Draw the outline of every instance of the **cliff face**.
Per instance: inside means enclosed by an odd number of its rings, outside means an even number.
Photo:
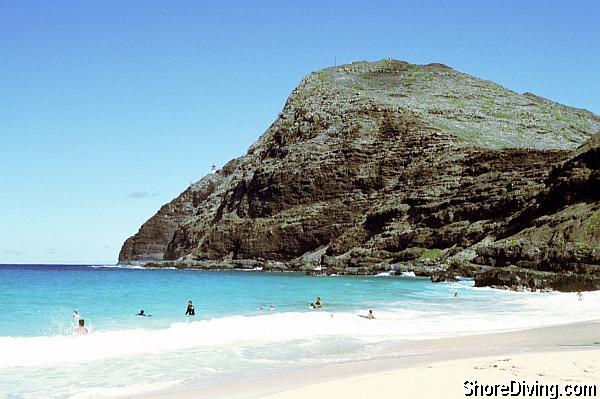
[[[582,187],[597,189],[597,175],[593,158],[598,145],[592,144],[573,155],[572,151],[600,130],[600,118],[588,112],[566,107],[530,94],[521,95],[438,64],[419,66],[388,60],[374,63],[355,63],[314,73],[305,78],[290,96],[280,116],[243,157],[232,161],[216,173],[201,179],[164,207],[125,242],[118,259],[121,263],[177,260],[178,265],[247,267],[256,265],[287,270],[317,270],[340,273],[362,273],[403,268],[406,264],[445,265],[450,261],[501,266],[516,263],[523,267],[550,269],[558,253],[569,258],[568,270],[582,271],[582,265],[597,265],[598,229],[579,235],[569,234],[561,251],[552,232],[561,223],[546,219],[567,205],[584,218],[597,212],[598,197],[579,195]],[[506,252],[502,243],[517,239],[539,247],[548,263],[536,258],[525,264],[526,244]],[[582,258],[580,249],[587,244],[594,251],[592,256]],[[554,238],[542,241],[544,228]],[[535,225],[540,234],[527,230]]]
[[[474,262],[501,267],[478,275],[476,281],[478,285],[516,285],[515,279],[520,278],[519,284],[535,288],[547,286],[561,290],[600,289],[600,135],[597,135],[579,149],[565,162],[554,169],[547,180],[544,188],[529,207],[515,215],[504,230],[503,237],[490,245],[479,248]],[[510,274],[500,269],[511,265]]]

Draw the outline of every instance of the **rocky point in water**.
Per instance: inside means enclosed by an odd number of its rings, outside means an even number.
[[[310,73],[291,94],[279,116],[244,156],[230,161],[221,169],[204,177],[163,207],[123,244],[118,262],[186,268],[256,268],[313,273],[360,274],[412,271],[441,282],[461,275],[474,276],[476,285],[559,289],[563,290],[600,289],[600,118],[590,112],[562,105],[529,93],[521,94],[439,64],[416,65],[394,60],[359,62]]]

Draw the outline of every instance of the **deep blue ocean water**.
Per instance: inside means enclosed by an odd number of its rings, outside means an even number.
[[[525,293],[473,288],[473,281],[435,284],[424,278],[379,276],[307,276],[295,273],[279,273],[150,269],[95,266],[0,265],[0,393],[16,398],[123,397],[157,391],[209,385],[225,378],[247,378],[288,368],[362,359],[367,345],[372,356],[384,353],[388,345],[409,340],[531,327],[597,318],[598,295],[590,295],[583,304],[577,302],[574,295],[553,293]],[[91,333],[84,337],[72,336],[77,322],[72,316],[76,309],[84,320]],[[187,300],[193,300],[196,317],[184,316]],[[310,310],[309,305],[319,295],[325,305],[319,310]],[[361,318],[372,308],[376,320]],[[141,308],[152,317],[136,317]]]

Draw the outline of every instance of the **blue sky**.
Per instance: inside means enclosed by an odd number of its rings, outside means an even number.
[[[553,100],[600,114],[600,3],[593,1],[347,1],[131,2],[0,1],[0,263],[115,263],[121,243],[164,204],[208,172],[211,164],[222,165],[231,158],[242,155],[273,121],[292,90],[307,73],[338,63],[391,57],[415,63],[441,62],[459,70],[494,81],[519,92],[530,91]]]

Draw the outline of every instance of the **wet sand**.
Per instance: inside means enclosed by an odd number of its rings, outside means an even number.
[[[313,397],[342,398],[350,399],[368,396],[376,398],[396,398],[401,397],[424,398],[464,398],[468,390],[464,387],[465,381],[477,381],[481,384],[508,384],[512,381],[524,381],[528,384],[540,383],[564,385],[570,383],[595,384],[600,387],[600,320],[592,322],[577,323],[515,331],[448,338],[412,341],[399,345],[384,358],[347,363],[332,364],[314,369],[301,369],[277,376],[243,381],[232,381],[226,384],[188,391],[168,393],[144,397],[160,399],[217,398],[249,398],[288,399]]]

